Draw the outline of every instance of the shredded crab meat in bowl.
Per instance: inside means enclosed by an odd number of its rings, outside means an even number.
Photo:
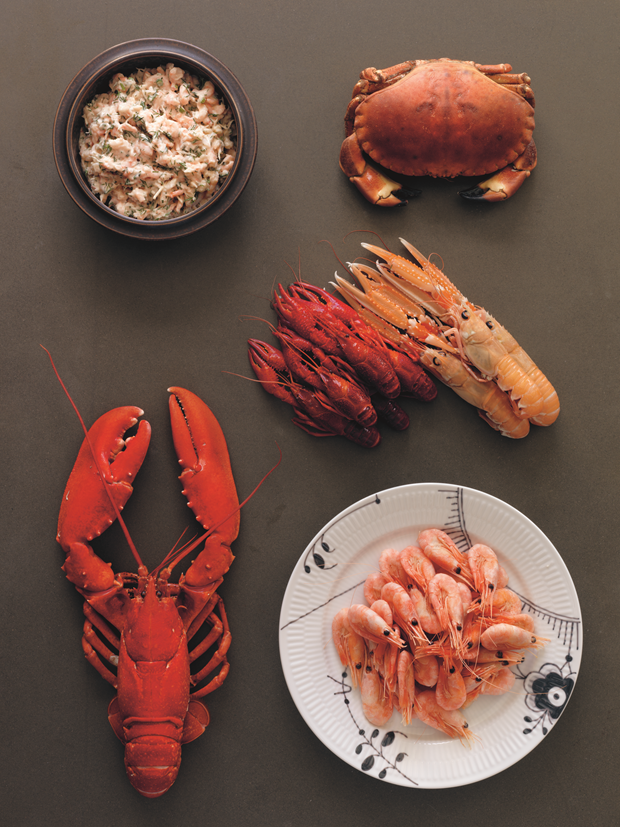
[[[110,81],[110,91],[98,95],[85,106],[83,114],[85,125],[80,134],[79,148],[82,168],[92,192],[105,204],[120,214],[137,219],[160,220],[175,218],[195,210],[210,199],[229,175],[234,163],[236,151],[236,125],[230,110],[210,80],[200,79],[169,62],[165,67],[140,69],[127,76],[117,72]]]

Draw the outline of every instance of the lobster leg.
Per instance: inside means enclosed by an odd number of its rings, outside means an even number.
[[[169,402],[173,440],[182,470],[180,477],[189,506],[202,526],[211,533],[206,540],[205,545],[186,573],[182,586],[183,602],[188,611],[184,621],[187,628],[212,596],[234,559],[230,546],[237,536],[239,529],[239,504],[225,439],[218,421],[205,403],[190,391],[172,386]]]
[[[120,511],[133,492],[131,483],[142,464],[149,444],[151,431],[149,423],[143,420],[135,437],[123,439],[124,433],[137,422],[143,411],[136,407],[126,406],[109,411],[98,419],[90,429],[82,445],[65,489],[59,515],[57,539],[67,556],[63,568],[68,579],[79,589],[89,592],[102,592],[114,587],[114,574],[110,566],[95,554],[88,542],[103,532],[116,518],[116,513],[104,485]]]

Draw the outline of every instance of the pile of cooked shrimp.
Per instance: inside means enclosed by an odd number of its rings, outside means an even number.
[[[469,740],[473,738],[463,712],[479,695],[498,695],[509,691],[516,680],[509,666],[522,662],[524,650],[540,648],[546,641],[535,635],[532,615],[522,613],[522,599],[507,587],[508,577],[492,549],[482,544],[473,545],[466,554],[462,553],[446,533],[437,529],[426,529],[418,535],[418,546],[410,546],[400,551],[390,548],[383,551],[379,560],[379,570],[369,575],[364,584],[364,596],[368,605],[357,604],[340,610],[333,619],[332,634],[342,664],[350,669],[352,685],[360,687],[364,716],[375,727],[386,724],[395,709],[400,711],[404,725],[416,718],[452,737]]]

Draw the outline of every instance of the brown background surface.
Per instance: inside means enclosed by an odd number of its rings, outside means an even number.
[[[2,36],[2,363],[2,673],[2,812],[11,825],[103,825],[364,825],[612,825],[618,808],[618,323],[618,5],[605,0],[532,2],[367,2],[157,2],[8,0]],[[277,635],[280,604],[293,566],[314,534],[341,509],[377,490],[423,480],[477,487],[511,504],[536,523],[558,549],[573,576],[584,616],[582,672],[566,712],[544,741],[518,764],[485,781],[448,791],[410,790],[379,782],[340,761],[310,732],[290,698],[280,666]],[[148,565],[155,566],[188,522],[169,431],[166,388],[172,384],[191,388],[208,402],[224,426],[239,492],[246,496],[283,448],[283,464],[243,512],[235,563],[222,587],[234,636],[229,680],[209,701],[213,721],[205,736],[186,748],[178,782],[163,799],[148,802],[136,794],[123,776],[122,749],[105,719],[111,691],[81,656],[82,601],[61,573],[62,554],[54,538],[59,503],[82,433],[38,343],[48,346],[87,422],[116,405],[139,404],[154,427],[154,439],[125,518]],[[292,279],[288,263],[310,281],[325,287],[337,266],[327,239],[344,261],[359,255],[361,235],[344,237],[353,230],[375,230],[395,250],[402,235],[426,253],[440,252],[447,272],[469,298],[486,306],[516,336],[556,386],[563,406],[558,422],[518,442],[499,437],[446,387],[430,407],[406,403],[413,422],[407,433],[384,432],[381,446],[370,452],[339,438],[315,440],[290,424],[290,411],[255,385],[225,373],[248,374],[246,338],[269,338],[262,322],[241,319],[245,314],[273,318],[268,299],[275,283]],[[69,81],[90,58],[121,41],[148,36],[172,37],[195,44],[224,61],[242,82],[255,108],[260,135],[256,170],[242,198],[220,221],[183,241],[146,244],[117,237],[86,218],[65,193],[54,167],[50,136],[56,107]],[[368,205],[337,169],[343,115],[360,70],[412,59],[444,56],[511,64],[530,74],[536,96],[538,167],[514,199],[498,206],[466,203],[456,195],[464,183],[422,180],[423,196],[397,212]],[[113,529],[97,548],[120,571],[131,564],[120,534]]]

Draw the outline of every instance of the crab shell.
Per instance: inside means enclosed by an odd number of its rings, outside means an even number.
[[[492,80],[472,65],[460,62],[439,60],[418,66],[394,84],[374,93],[361,102],[356,111],[354,126],[361,147],[373,160],[392,171],[411,176],[452,177],[482,175],[499,169],[516,160],[530,143],[535,125],[533,108],[522,96]]]
[[[362,72],[345,117],[346,137],[341,150],[341,168],[370,201],[387,206],[397,205],[407,192],[365,163],[362,151],[383,168],[408,176],[428,176],[446,178],[481,175],[500,171],[497,176],[462,194],[466,197],[484,197],[488,200],[500,200],[514,194],[536,165],[536,151],[532,136],[534,129],[534,97],[527,74],[513,75],[509,64],[483,65],[443,58],[438,60],[408,61],[385,70],[367,69]]]

